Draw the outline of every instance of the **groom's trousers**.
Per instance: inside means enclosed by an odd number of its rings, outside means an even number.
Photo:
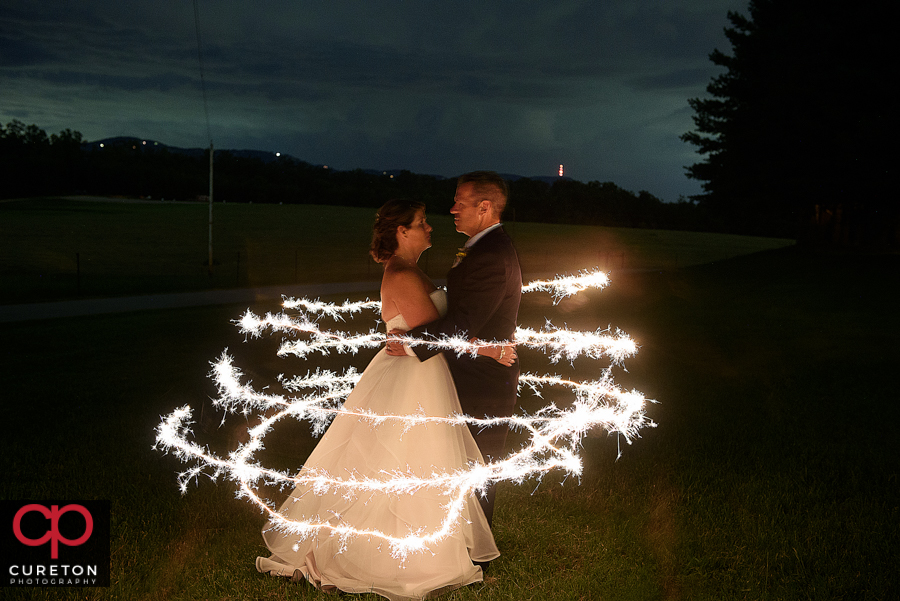
[[[505,367],[491,359],[484,357],[477,360],[462,358],[457,361],[448,361],[463,412],[470,417],[481,418],[510,417],[513,413],[517,397],[519,366],[517,361],[513,366]],[[488,428],[473,425],[469,428],[486,463],[504,459],[505,444],[509,430],[508,425],[501,425]],[[479,500],[489,525],[492,524],[496,484],[491,483]]]

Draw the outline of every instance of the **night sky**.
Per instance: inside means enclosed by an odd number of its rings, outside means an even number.
[[[117,136],[135,136],[182,147],[208,147],[210,136],[217,149],[254,149],[287,153],[307,162],[338,168],[408,169],[414,172],[450,176],[479,168],[527,176],[554,175],[562,162],[568,176],[581,181],[611,181],[631,191],[646,190],[666,201],[701,191],[698,183],[685,178],[683,167],[701,158],[677,136],[693,128],[687,98],[703,95],[711,77],[722,72],[707,59],[714,47],[731,53],[723,31],[729,9],[746,14],[746,0],[637,0],[450,2],[419,0],[245,2],[198,0],[209,126],[208,134],[202,93],[193,3],[189,0],[60,1],[4,0],[0,9],[0,123],[16,119],[54,133],[66,128],[80,131],[88,141]]]

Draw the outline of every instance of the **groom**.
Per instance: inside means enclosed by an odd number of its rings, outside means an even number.
[[[508,200],[508,186],[505,180],[494,172],[478,171],[459,176],[452,212],[457,231],[469,237],[447,277],[448,312],[444,317],[409,331],[409,335],[419,338],[438,338],[457,335],[488,341],[513,340],[522,288],[521,270],[514,245],[499,221]],[[512,415],[517,397],[519,366],[516,358],[509,367],[487,357],[474,357],[447,352],[445,356],[455,383],[462,410],[466,415],[476,418],[508,417]],[[486,462],[501,459],[509,428],[505,425],[488,428],[471,427],[471,431]],[[495,493],[495,486],[491,485],[480,500],[489,526],[492,522]],[[417,345],[411,350],[423,361],[441,351]],[[403,355],[406,351],[389,346],[388,354]]]

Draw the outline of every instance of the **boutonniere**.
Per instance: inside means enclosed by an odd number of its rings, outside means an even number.
[[[465,246],[459,248],[455,256],[454,262],[451,268],[455,267],[465,258],[468,253],[469,249]]]

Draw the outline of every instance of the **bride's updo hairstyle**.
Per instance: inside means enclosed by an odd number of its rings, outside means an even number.
[[[370,248],[370,254],[377,263],[384,263],[394,254],[398,245],[396,235],[398,227],[410,227],[415,218],[418,211],[426,209],[424,203],[405,199],[394,199],[388,201],[378,210],[373,228],[373,236]]]

